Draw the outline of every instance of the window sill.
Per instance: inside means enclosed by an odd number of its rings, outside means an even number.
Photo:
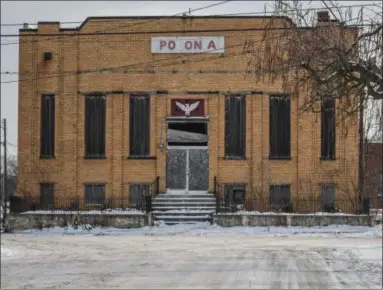
[[[129,156],[125,158],[128,159],[138,159],[151,160],[155,160],[158,158],[155,156]]]
[[[291,156],[289,157],[281,157],[269,156],[269,160],[284,160],[288,161],[293,159],[292,158]]]
[[[84,156],[84,159],[107,159],[107,157],[105,156]]]
[[[40,156],[39,159],[43,160],[56,159],[56,157],[54,156]]]
[[[323,161],[336,161],[336,158],[330,158],[324,157],[320,157],[320,160]]]
[[[224,159],[222,160],[247,160],[247,158],[243,156],[226,156],[222,158]]]

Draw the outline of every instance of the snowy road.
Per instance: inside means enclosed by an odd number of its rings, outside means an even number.
[[[40,234],[3,234],[1,243],[2,251],[1,276],[2,288],[177,288],[328,288],[382,288],[382,237],[354,235],[274,234],[261,234],[226,230],[222,231],[184,231],[178,232],[144,231],[131,234],[117,234],[109,233],[102,235],[88,234],[84,235]]]

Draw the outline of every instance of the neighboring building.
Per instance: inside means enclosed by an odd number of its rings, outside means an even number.
[[[159,177],[159,192],[201,193],[213,190],[215,177],[232,194],[237,190],[245,190],[246,200],[262,198],[274,203],[299,199],[349,199],[353,205],[358,194],[354,189],[358,179],[358,145],[357,116],[346,123],[336,118],[336,103],[329,101],[322,104],[322,114],[308,113],[297,114],[298,108],[305,95],[296,85],[287,91],[282,88],[282,80],[274,82],[260,81],[248,71],[248,64],[253,55],[244,52],[244,44],[252,40],[254,45],[262,39],[264,26],[274,17],[90,17],[77,29],[62,29],[59,22],[40,22],[37,29],[20,29],[19,104],[19,194],[43,195],[52,198],[80,196],[90,203],[92,198],[127,197],[134,191],[145,188]]]
[[[382,208],[383,182],[383,157],[383,143],[365,143],[365,178],[364,182],[365,186],[365,195],[372,198],[372,206],[375,208]]]

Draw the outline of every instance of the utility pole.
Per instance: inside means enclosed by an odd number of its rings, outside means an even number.
[[[4,141],[3,145],[4,151],[4,188],[4,198],[6,202],[7,200],[7,198],[6,198],[8,190],[7,189],[7,131],[6,120],[5,118],[3,119]]]
[[[4,117],[3,122],[3,127],[4,133],[3,142],[4,154],[3,159],[4,163],[3,168],[4,166],[3,183],[3,187],[2,202],[3,220],[4,226],[5,224],[7,212],[7,203],[8,201],[6,195],[7,197],[7,133],[6,120]]]

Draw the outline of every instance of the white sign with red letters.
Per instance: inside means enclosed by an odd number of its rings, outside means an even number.
[[[215,53],[224,53],[224,49],[225,45],[223,36],[191,37],[193,36],[180,36],[176,37],[151,37],[151,53]]]

